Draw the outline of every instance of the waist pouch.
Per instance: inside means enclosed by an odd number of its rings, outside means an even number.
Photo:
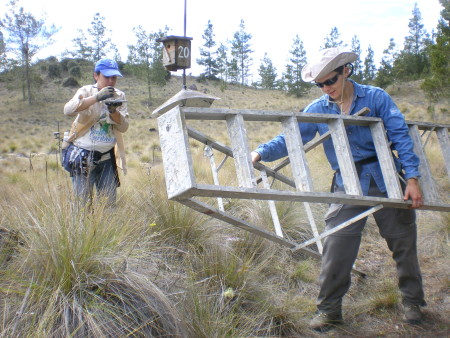
[[[114,148],[108,151],[103,153],[98,151],[90,151],[76,146],[71,142],[66,148],[62,149],[62,164],[63,168],[69,172],[70,176],[79,175],[83,175],[87,176],[88,172],[96,166],[100,160],[102,156],[113,151]]]

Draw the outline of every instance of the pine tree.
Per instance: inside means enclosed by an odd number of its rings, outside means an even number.
[[[46,27],[44,18],[39,19],[35,17],[30,13],[25,11],[23,7],[17,8],[17,0],[11,0],[8,5],[10,11],[5,14],[4,18],[0,20],[0,27],[8,34],[4,41],[9,50],[16,56],[16,60],[20,65],[23,74],[22,83],[23,100],[28,99],[28,104],[32,105],[32,85],[31,66],[32,58],[43,48],[53,43],[52,36],[59,30],[53,25]]]
[[[238,63],[238,60],[235,58],[231,58],[227,63],[227,70],[228,80],[232,83],[234,84],[238,84],[240,79],[240,71]]]
[[[6,43],[5,43],[3,34],[0,30],[0,73],[8,69],[8,61],[6,53]]]
[[[112,43],[110,45],[110,50],[113,56],[114,61],[115,60],[119,60],[117,61],[121,60],[121,58],[120,53],[116,44]]]
[[[320,49],[325,49],[335,47],[344,47],[346,46],[342,40],[341,41],[340,35],[341,35],[338,30],[337,27],[333,27],[329,35],[325,37],[325,41],[324,46]]]
[[[364,60],[363,81],[363,82],[367,84],[372,82],[375,78],[376,71],[376,67],[374,61],[374,52],[371,47],[371,45],[368,46],[367,55]]]
[[[111,32],[104,24],[105,18],[97,12],[94,16],[90,26],[87,30],[87,38],[85,31],[78,29],[78,36],[72,40],[77,50],[71,53],[74,57],[78,57],[95,62],[104,57],[110,52],[114,53],[113,46],[114,46],[111,42]]]
[[[375,80],[375,85],[382,88],[386,88],[386,87],[394,82],[393,65],[395,58],[395,43],[393,38],[391,38],[388,48],[383,51],[383,55],[380,64]]]
[[[297,34],[293,42],[292,49],[288,52],[290,52],[289,62],[286,66],[285,72],[283,76],[283,85],[289,95],[294,95],[300,97],[306,94],[311,86],[307,83],[303,82],[301,78],[301,70],[307,63],[306,51],[305,51],[302,40]]]
[[[427,78],[422,85],[422,87],[425,91],[428,97],[432,100],[436,100],[442,97],[450,97],[450,57],[449,59],[450,51],[450,0],[439,0],[443,8],[438,26],[438,30],[436,38],[436,43],[430,47],[430,51],[431,77]]]
[[[285,91],[289,94],[289,90],[292,86],[294,77],[293,65],[291,64],[286,64],[284,73],[282,75],[282,79],[280,84],[280,88]]]
[[[218,74],[222,82],[225,83],[228,81],[228,62],[227,47],[223,44],[221,43],[217,50],[217,66]]]
[[[252,65],[252,61],[251,54],[253,51],[251,48],[250,42],[252,35],[245,32],[245,25],[244,20],[241,20],[240,25],[240,30],[234,33],[234,38],[231,42],[231,53],[232,59],[230,65],[232,67],[230,75],[237,71],[238,79],[240,79],[241,85],[245,85],[249,76],[250,72],[250,66]]]
[[[217,59],[214,58],[215,55],[217,55],[217,51],[213,51],[213,47],[217,44],[214,40],[213,26],[210,20],[208,20],[208,23],[203,35],[202,36],[204,40],[204,48],[200,48],[200,52],[201,58],[197,59],[197,64],[205,67],[205,72],[201,73],[200,76],[201,78],[212,79],[216,79],[219,72]]]
[[[276,69],[273,65],[272,60],[268,57],[267,53],[265,53],[261,64],[260,65],[258,72],[261,80],[260,79],[259,87],[263,89],[267,89],[272,90],[276,88],[277,87],[277,83],[276,79],[277,77],[277,73]]]
[[[166,83],[165,79],[167,75],[167,71],[162,64],[162,44],[156,40],[167,35],[168,27],[155,33],[147,33],[142,26],[138,26],[132,29],[135,34],[137,43],[134,45],[128,45],[129,52],[127,68],[133,72],[135,76],[140,77],[145,79],[147,83],[148,103],[150,106],[152,100],[151,89],[151,84],[153,83],[163,85]]]
[[[76,31],[78,32],[78,36],[73,39],[72,41],[76,49],[73,51],[67,53],[71,54],[73,58],[79,58],[85,60],[89,60],[93,61],[93,47],[89,45],[88,41],[85,34],[83,30],[79,29]]]
[[[427,48],[430,43],[430,36],[423,27],[421,13],[416,2],[412,14],[413,16],[410,20],[408,25],[409,29],[409,35],[405,37],[404,47],[394,62],[394,70],[397,79],[404,80],[412,80],[422,78],[429,73],[429,57],[427,52]]]
[[[353,74],[352,76],[355,81],[359,82],[363,81],[362,80],[363,75],[362,72],[361,49],[360,42],[357,36],[355,34],[352,38],[351,45],[351,51],[359,55],[359,56],[353,63]]]
[[[95,61],[99,60],[106,55],[106,47],[111,43],[111,39],[108,35],[110,34],[110,30],[105,27],[104,22],[105,18],[98,13],[96,13],[91,23],[91,27],[88,28],[88,32],[93,39],[94,44],[93,47],[93,60]]]

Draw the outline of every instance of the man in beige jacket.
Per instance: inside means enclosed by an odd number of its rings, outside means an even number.
[[[129,126],[126,99],[124,93],[115,87],[118,77],[122,77],[116,61],[109,59],[101,59],[96,63],[93,76],[97,83],[81,87],[70,101],[65,104],[64,114],[68,116],[76,116],[68,136],[63,145],[63,165],[70,173],[75,194],[86,202],[92,199],[94,185],[98,195],[108,198],[109,204],[114,204],[116,199],[116,189],[119,185],[118,167],[126,174],[126,166],[124,146],[122,133],[126,132]]]

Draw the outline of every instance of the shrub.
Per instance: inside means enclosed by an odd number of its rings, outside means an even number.
[[[53,63],[48,66],[48,77],[53,79],[55,78],[59,78],[61,75],[61,69],[60,65],[56,63]]]
[[[68,71],[68,64],[69,62],[73,62],[73,59],[69,58],[64,58],[66,59],[62,59],[60,63],[61,67],[62,67],[63,71]]]
[[[63,87],[78,87],[80,86],[78,82],[74,77],[71,76],[65,79],[64,79],[62,83]]]
[[[76,61],[72,60],[68,62],[67,65],[67,69],[69,72],[71,68],[79,66],[79,65]]]
[[[54,56],[50,56],[44,60],[50,63],[57,63],[58,61],[56,57]]]
[[[69,75],[73,77],[77,77],[77,78],[81,77],[81,70],[79,66],[77,65],[75,66],[74,66],[70,68],[69,69]]]

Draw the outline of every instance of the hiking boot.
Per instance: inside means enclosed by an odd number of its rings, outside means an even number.
[[[342,314],[340,313],[329,313],[319,312],[310,322],[309,326],[312,330],[323,332],[327,331],[335,326],[339,325],[343,323]]]
[[[410,324],[417,325],[421,323],[423,318],[423,315],[419,306],[420,305],[414,304],[404,304],[404,311],[405,321]]]

